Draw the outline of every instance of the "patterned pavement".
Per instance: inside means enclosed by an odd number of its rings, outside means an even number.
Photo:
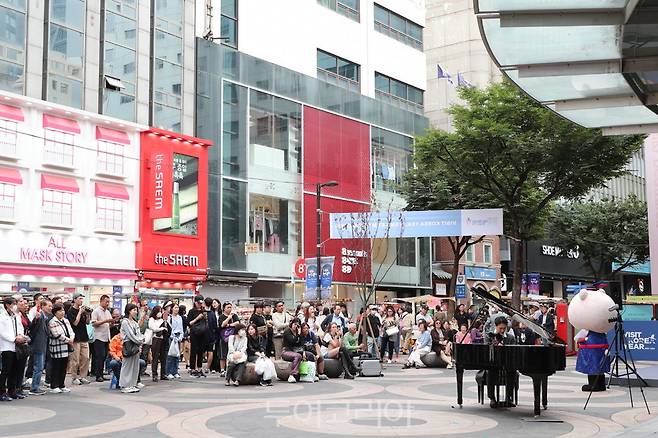
[[[648,436],[658,431],[658,388],[646,388],[645,393],[653,413],[649,416],[643,406],[639,389],[632,390],[636,408],[631,408],[627,388],[614,387],[604,394],[594,394],[587,411],[582,409],[587,395],[579,389],[586,379],[573,371],[574,361],[569,358],[567,370],[549,378],[549,409],[542,412],[541,421],[532,421],[532,388],[530,379],[521,377],[518,408],[498,410],[477,403],[477,391],[473,372],[465,372],[463,409],[457,408],[454,371],[445,369],[402,370],[398,364],[389,365],[381,378],[358,378],[353,381],[338,379],[310,384],[278,382],[272,387],[225,387],[219,377],[212,375],[205,379],[184,378],[180,381],[153,383],[145,380],[146,388],[137,394],[124,394],[108,389],[108,383],[73,387],[70,394],[39,396],[0,405],[0,436],[5,437],[141,437],[265,437],[271,435],[294,437],[362,436],[366,437],[467,436],[507,437],[524,435],[534,437]]]

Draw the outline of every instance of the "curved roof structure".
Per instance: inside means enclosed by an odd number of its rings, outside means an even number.
[[[658,132],[658,0],[473,0],[481,35],[492,58],[509,78],[531,96],[564,117],[586,127],[601,128],[606,135]]]

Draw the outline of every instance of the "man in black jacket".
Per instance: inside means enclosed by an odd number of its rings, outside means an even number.
[[[329,327],[330,327],[331,323],[336,323],[338,327],[341,331],[341,333],[347,333],[347,320],[341,315],[342,309],[340,304],[336,304],[334,307],[334,312],[332,315],[328,315],[323,321],[321,325],[321,329],[325,332],[327,332]]]
[[[367,336],[367,344],[368,352],[375,358],[379,358],[378,345],[378,340],[380,335],[380,331],[381,321],[379,317],[377,307],[372,307],[363,324],[364,324]]]
[[[31,388],[29,392],[30,395],[42,395],[47,392],[40,388],[41,378],[45,363],[48,346],[49,334],[48,324],[52,318],[52,302],[49,300],[42,300],[35,306],[36,310],[30,325],[32,356],[33,364]]]
[[[548,308],[544,303],[540,307],[541,314],[537,320],[540,325],[551,333],[555,331],[554,316],[548,312]]]

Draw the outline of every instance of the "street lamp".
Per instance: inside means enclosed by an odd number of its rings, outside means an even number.
[[[318,301],[321,300],[321,225],[321,189],[324,187],[333,187],[338,185],[338,182],[334,181],[328,181],[328,182],[316,184],[316,259],[317,267],[316,265],[317,285],[317,297]]]

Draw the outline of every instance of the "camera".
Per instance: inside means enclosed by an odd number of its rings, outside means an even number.
[[[84,311],[87,312],[91,313],[94,310],[92,309],[91,308],[87,306],[83,306]]]

